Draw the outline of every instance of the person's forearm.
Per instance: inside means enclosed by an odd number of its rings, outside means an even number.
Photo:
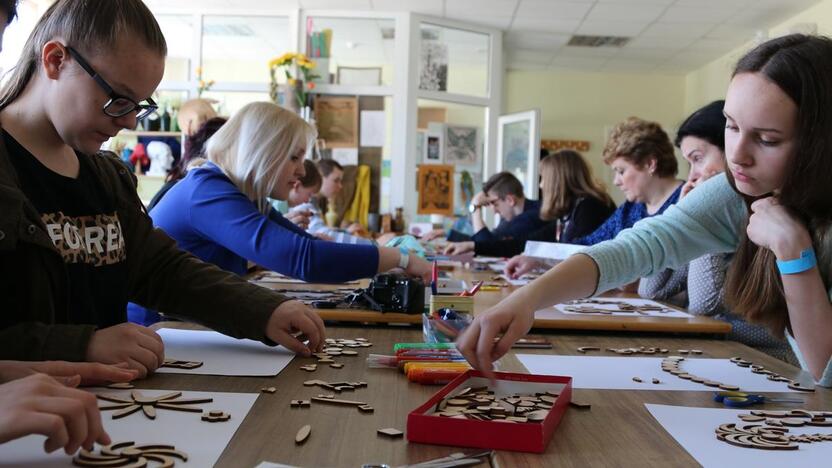
[[[581,254],[575,254],[551,269],[541,277],[518,290],[506,299],[519,308],[534,311],[560,303],[587,297],[593,294],[597,286],[599,271],[595,262],[591,257]]]
[[[801,353],[810,373],[818,380],[822,377],[832,354],[832,306],[817,267],[810,270],[796,274],[782,276],[784,291],[793,334]]]
[[[471,220],[473,228],[474,233],[478,232],[484,228],[488,228],[487,227],[484,221],[482,212],[482,208],[475,210],[471,215]]]
[[[379,247],[378,249],[379,253],[378,268],[377,272],[381,273],[392,269],[398,267],[399,261],[402,253],[397,248],[385,247]]]

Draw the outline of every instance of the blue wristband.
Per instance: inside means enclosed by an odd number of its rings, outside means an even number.
[[[788,275],[800,273],[811,269],[816,266],[817,262],[816,256],[814,250],[810,247],[800,252],[800,258],[791,260],[777,260],[776,263],[781,274]]]

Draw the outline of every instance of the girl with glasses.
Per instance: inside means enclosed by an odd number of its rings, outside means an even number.
[[[154,17],[141,0],[57,0],[36,25],[9,80],[0,93],[0,273],[0,358],[30,360],[56,359],[127,364],[142,376],[155,370],[164,360],[163,340],[152,330],[126,322],[126,305],[130,301],[200,323],[234,337],[254,339],[271,345],[279,343],[305,356],[320,348],[325,336],[323,323],[313,311],[300,303],[251,284],[179,250],[173,240],[153,226],[136,193],[135,180],[115,155],[98,150],[103,142],[123,129],[135,128],[137,119],[154,106],[150,97],[163,76],[166,42]],[[310,338],[308,346],[291,335],[298,330]]]

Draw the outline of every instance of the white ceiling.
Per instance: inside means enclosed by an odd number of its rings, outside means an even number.
[[[232,14],[242,9],[285,10],[293,8],[376,11],[410,11],[498,28],[505,31],[506,66],[510,69],[600,71],[627,71],[649,73],[687,73],[727,53],[755,37],[756,31],[766,29],[808,8],[820,0],[144,0],[153,9],[181,8],[198,10],[223,9]],[[593,48],[566,46],[572,34],[628,36],[633,39],[623,48]]]

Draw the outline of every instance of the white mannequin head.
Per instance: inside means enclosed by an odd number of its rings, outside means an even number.
[[[147,146],[147,153],[151,163],[147,175],[154,176],[166,176],[171,167],[174,160],[170,146],[163,142],[159,141],[152,141]]]

